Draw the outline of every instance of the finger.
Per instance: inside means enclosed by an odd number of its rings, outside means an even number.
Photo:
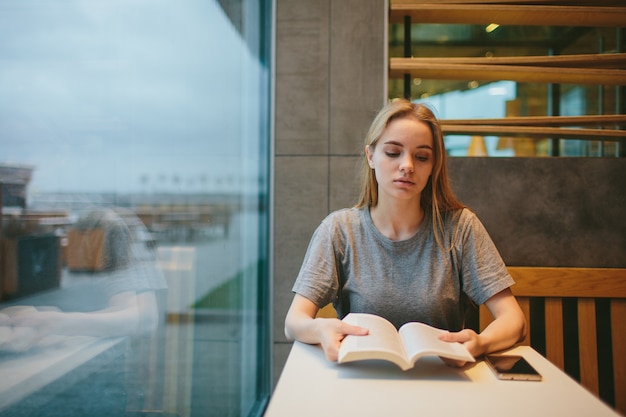
[[[458,332],[451,332],[443,333],[439,336],[439,340],[443,340],[445,342],[455,342],[464,343],[470,340],[471,338],[465,331],[462,331]]]
[[[346,335],[367,335],[370,331],[366,328],[365,328],[358,326],[352,325],[345,323],[342,322],[342,326],[339,328],[340,332]]]
[[[455,332],[444,332],[446,333],[441,333],[439,336],[439,340],[445,341],[448,342],[459,342],[464,341],[460,336],[460,334]]]

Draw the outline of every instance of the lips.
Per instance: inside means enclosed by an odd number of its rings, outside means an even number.
[[[402,177],[400,178],[394,179],[394,183],[396,183],[406,185],[414,185],[415,183],[410,178]]]

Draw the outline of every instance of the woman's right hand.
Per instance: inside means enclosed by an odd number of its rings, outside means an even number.
[[[318,327],[320,338],[320,343],[328,360],[331,361],[337,361],[339,349],[342,341],[348,335],[352,335],[363,336],[368,334],[368,329],[346,323],[338,319],[318,318],[315,321],[319,322]]]
[[[346,335],[367,335],[369,331],[364,328],[346,323],[336,318],[317,318],[316,316],[319,309],[313,302],[298,294],[296,294],[288,311],[285,322],[285,335],[290,340],[297,340],[304,343],[321,345],[329,361],[337,361],[339,348]]]

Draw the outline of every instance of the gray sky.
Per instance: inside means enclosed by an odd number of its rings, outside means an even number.
[[[0,161],[35,165],[31,191],[170,191],[174,189],[191,192],[237,180],[244,174],[242,131],[242,102],[258,99],[246,80],[252,78],[250,70],[258,69],[243,45],[239,35],[216,2],[203,0],[0,0]]]

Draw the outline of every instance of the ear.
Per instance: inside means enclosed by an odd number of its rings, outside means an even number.
[[[370,149],[370,147],[368,144],[365,148],[365,152],[369,167],[372,169],[374,169],[373,153]]]

